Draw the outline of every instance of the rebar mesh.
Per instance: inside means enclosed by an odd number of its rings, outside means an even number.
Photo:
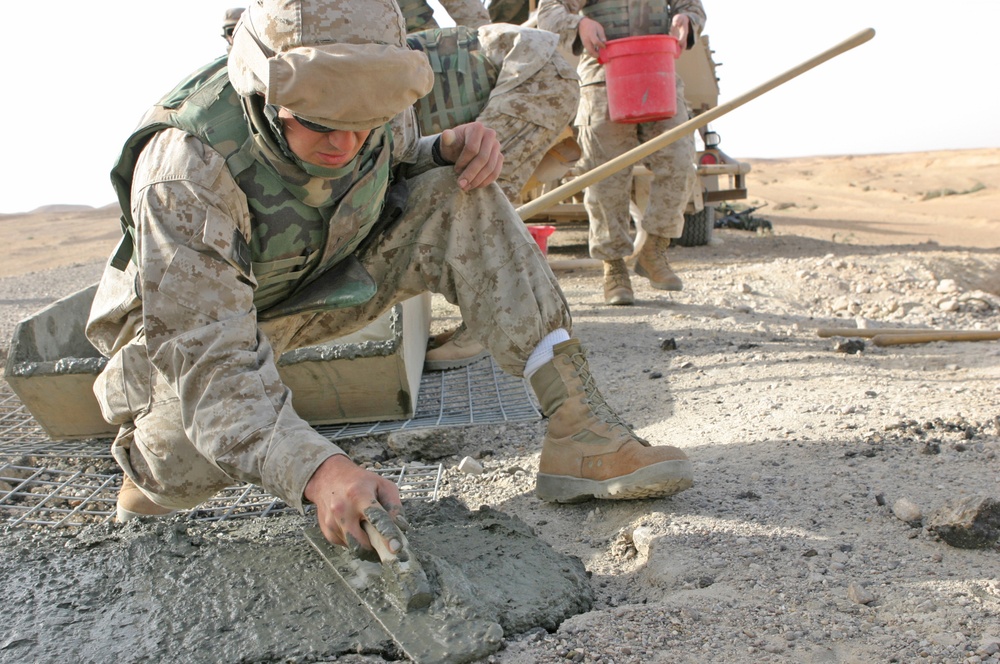
[[[425,373],[422,377],[417,407],[413,417],[403,420],[325,425],[315,427],[318,432],[333,441],[404,429],[430,428],[536,420],[541,417],[526,381],[503,373],[491,358],[485,358],[464,368],[450,371]],[[15,459],[22,456],[35,457],[69,457],[110,458],[110,440],[103,439],[54,441],[49,438],[5,382],[0,381],[0,459]]]
[[[111,459],[110,439],[52,441],[5,382],[0,381],[0,521],[10,525],[77,526],[113,520],[122,474],[97,470],[93,459]],[[541,417],[525,381],[503,373],[491,358],[486,358],[462,369],[423,374],[415,416],[406,420],[316,426],[318,432],[333,441],[398,430],[533,420]],[[211,521],[282,514],[294,510],[258,486],[247,484],[228,488],[183,515],[192,520]],[[377,469],[378,473],[394,479],[404,499],[436,499],[443,468],[440,464],[427,466],[409,464],[396,468]],[[43,459],[60,459],[59,468],[51,467]],[[87,463],[88,472],[72,468]]]
[[[122,478],[121,474],[92,473],[62,469],[2,464],[0,468],[0,516],[8,526],[80,526],[111,521],[114,517],[118,492]],[[227,488],[193,509],[180,512],[182,516],[194,521],[215,522],[229,519],[261,517],[294,512],[293,508],[252,483]],[[399,467],[373,469],[376,473],[393,480],[397,485],[404,500],[436,500],[443,472],[442,465],[407,464]]]

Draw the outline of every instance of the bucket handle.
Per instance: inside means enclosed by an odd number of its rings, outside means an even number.
[[[679,59],[684,50],[675,37],[674,40],[677,44],[677,48],[671,50],[671,54],[674,59]],[[597,60],[599,64],[604,65],[609,61],[604,57],[607,50],[607,44],[606,46],[599,51]],[[661,35],[664,36],[668,36],[673,37],[670,35]]]

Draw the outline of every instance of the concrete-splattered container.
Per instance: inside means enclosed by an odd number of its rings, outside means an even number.
[[[430,321],[430,294],[424,294],[397,305],[360,332],[329,343],[288,352],[279,359],[279,373],[292,391],[296,411],[311,424],[406,419],[415,412]],[[86,339],[84,329],[97,288],[96,284],[61,299],[21,322],[15,329],[3,377],[33,417],[53,440],[96,438],[113,435],[118,428],[104,421],[93,392],[93,383],[107,361]]]
[[[57,301],[19,323],[14,332],[4,373],[5,380],[41,427],[54,440],[102,437],[112,434],[118,429],[104,420],[93,392],[94,380],[108,361],[87,340],[84,329],[97,288],[96,284]]]

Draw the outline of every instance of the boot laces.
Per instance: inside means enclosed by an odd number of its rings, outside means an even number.
[[[628,272],[628,269],[623,260],[608,262],[605,274],[606,285],[613,289],[623,287],[630,288],[631,284]]]
[[[590,371],[585,354],[581,352],[572,355],[571,359],[583,383],[585,398],[597,417],[609,425],[622,427],[628,432],[633,435],[629,427],[611,407],[600,392],[593,376]]]
[[[649,238],[652,242],[649,251],[650,254],[659,258],[662,258],[665,263],[667,260],[667,252],[671,244],[671,239],[659,236],[650,236]]]

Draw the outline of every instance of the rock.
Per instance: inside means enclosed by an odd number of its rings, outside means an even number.
[[[988,634],[984,634],[980,640],[980,644],[977,652],[986,656],[991,656],[999,652],[1000,652],[1000,636]]]
[[[484,470],[482,464],[470,457],[466,456],[459,462],[458,469],[462,472],[472,475],[477,475],[482,474]]]
[[[867,605],[875,601],[875,597],[873,593],[860,584],[853,582],[849,584],[847,592],[849,598],[855,603],[863,605]]]
[[[388,447],[396,454],[403,457],[433,460],[458,454],[462,441],[460,435],[456,436],[454,431],[447,432],[443,429],[423,429],[421,430],[401,430],[390,433],[386,440]]]
[[[865,342],[859,339],[852,339],[845,341],[839,341],[834,344],[833,350],[836,352],[840,352],[850,354],[856,354],[864,351],[865,347]]]
[[[958,548],[977,549],[994,547],[1000,544],[1000,500],[982,496],[966,496],[949,502],[933,512],[928,522],[928,530],[950,545]]]
[[[835,312],[846,310],[848,309],[850,304],[850,300],[845,296],[841,296],[834,299],[830,305],[830,309]]]
[[[943,279],[937,284],[936,291],[939,293],[955,293],[959,291],[959,288],[954,279]]]
[[[655,534],[651,528],[646,526],[640,526],[635,529],[632,534],[632,541],[637,551],[643,556],[648,557],[655,538]]]
[[[900,498],[893,503],[892,508],[893,514],[899,519],[909,524],[920,523],[923,517],[921,509],[915,504],[907,498]]]

